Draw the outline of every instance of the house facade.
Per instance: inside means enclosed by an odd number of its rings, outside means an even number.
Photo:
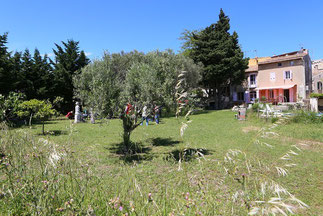
[[[314,93],[323,93],[323,59],[319,60],[317,60],[312,62],[312,74],[313,72],[312,79],[312,89]]]
[[[251,103],[257,99],[275,103],[282,102],[296,102],[308,98],[310,93],[312,92],[312,71],[311,60],[307,49],[302,49],[301,50],[270,57],[255,58],[249,60],[249,67],[246,71],[246,81],[244,84],[245,91],[244,96],[244,101],[247,103]]]

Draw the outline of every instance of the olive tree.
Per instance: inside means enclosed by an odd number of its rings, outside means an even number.
[[[123,149],[124,153],[131,153],[131,148],[130,135],[142,122],[137,120],[140,118],[142,108],[146,105],[149,107],[148,112],[152,112],[153,105],[162,105],[168,109],[176,109],[176,88],[178,74],[182,71],[187,71],[187,85],[193,88],[197,86],[200,76],[201,66],[195,64],[192,60],[181,55],[174,54],[170,49],[164,52],[156,51],[145,54],[136,52],[116,54],[109,55],[107,52],[101,60],[97,60],[82,69],[81,73],[75,77],[74,82],[76,87],[75,96],[80,99],[86,105],[94,108],[100,113],[104,115],[111,113],[115,116],[119,116],[123,124]],[[131,104],[132,109],[125,112],[125,108],[127,104]]]

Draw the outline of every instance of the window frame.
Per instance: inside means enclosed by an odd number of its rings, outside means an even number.
[[[284,76],[284,80],[292,80],[292,71],[291,70],[288,70],[284,71],[283,78]],[[287,79],[287,74],[289,74],[288,78]]]
[[[322,90],[323,88],[323,83],[320,81],[318,81],[317,84],[317,90]]]
[[[251,85],[256,85],[256,79],[257,75],[255,74],[250,74],[249,78],[250,84]],[[252,83],[251,77],[253,76],[254,77],[254,81]]]

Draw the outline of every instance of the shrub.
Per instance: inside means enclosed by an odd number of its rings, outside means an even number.
[[[323,98],[323,94],[317,93],[311,93],[310,96],[312,98]]]
[[[271,120],[272,123],[274,123],[278,121],[280,119],[277,117],[273,117]]]
[[[4,121],[10,124],[10,125],[15,124],[16,124],[19,119],[17,113],[18,113],[20,108],[19,107],[21,103],[23,103],[25,96],[24,94],[20,93],[10,92],[8,96],[6,97],[2,95],[0,95],[0,120],[1,122]]]
[[[309,112],[301,110],[302,111],[297,112],[291,119],[292,122],[297,123],[306,123],[304,124],[313,123],[323,123],[323,117],[321,116],[317,116],[317,113],[313,112]]]

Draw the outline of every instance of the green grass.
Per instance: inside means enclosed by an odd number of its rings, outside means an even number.
[[[41,125],[34,125],[32,129],[27,128],[11,130],[9,135],[2,135],[3,152],[11,152],[13,164],[11,169],[1,169],[1,193],[7,194],[0,199],[0,214],[23,214],[39,212],[41,214],[84,214],[93,212],[97,215],[104,215],[108,214],[121,215],[127,212],[132,215],[199,215],[245,215],[255,205],[254,201],[261,198],[258,188],[261,181],[275,181],[282,185],[291,193],[311,207],[307,209],[296,209],[299,215],[319,215],[323,210],[321,203],[323,197],[321,181],[323,162],[322,158],[323,128],[322,124],[304,124],[298,123],[282,124],[271,130],[279,135],[260,136],[259,129],[272,126],[271,120],[267,122],[253,118],[243,121],[235,121],[233,112],[226,110],[222,111],[214,111],[192,116],[192,121],[181,139],[179,132],[181,121],[171,117],[161,119],[161,124],[138,127],[131,136],[131,140],[142,148],[142,152],[132,156],[125,156],[117,153],[116,149],[121,142],[122,124],[118,119],[99,122],[95,124],[85,123],[73,124],[68,120],[49,121],[44,128],[53,135],[41,136]],[[50,145],[43,146],[37,142],[41,137],[57,145],[57,151],[64,152],[65,157],[57,168],[41,168],[41,163],[46,164],[46,153],[51,151]],[[292,149],[297,152],[290,163],[296,163],[295,167],[288,168],[289,172],[287,177],[278,176],[275,168],[286,162],[278,159]],[[175,159],[182,150],[189,149],[206,149],[204,157],[180,163]],[[225,162],[224,158],[230,149],[237,149],[246,154],[235,157],[236,165]],[[20,199],[11,197],[6,190],[10,189],[9,177],[15,180],[13,188],[20,188],[15,193]],[[45,155],[43,162],[30,157],[36,151]],[[33,134],[31,138],[21,134],[21,130]],[[256,140],[271,145],[272,149],[262,144],[255,144]],[[252,164],[250,174],[246,167],[245,162]],[[291,145],[296,145],[303,151],[296,151]],[[18,166],[28,168],[28,170],[19,170]],[[37,192],[26,192],[26,187]],[[18,143],[16,149],[9,143]],[[27,157],[27,161],[21,161],[22,156]],[[38,146],[36,150],[29,146]],[[243,175],[247,175],[245,182]],[[238,199],[232,199],[236,195]],[[224,168],[228,169],[228,174]],[[17,183],[18,178],[21,183]],[[122,206],[122,211],[118,210]]]

